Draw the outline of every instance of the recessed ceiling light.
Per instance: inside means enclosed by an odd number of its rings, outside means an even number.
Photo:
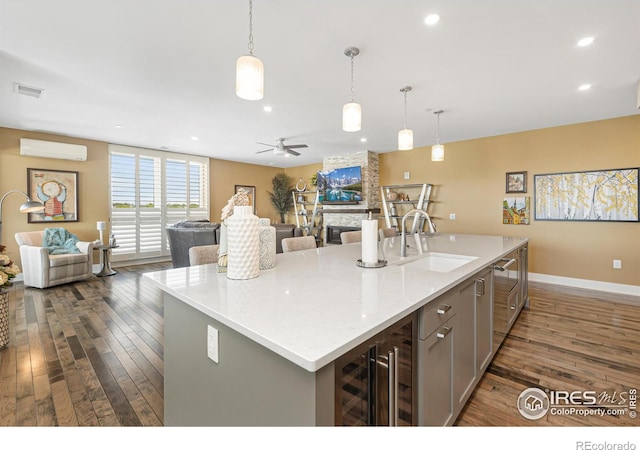
[[[436,14],[430,14],[426,16],[424,20],[425,24],[430,25],[434,25],[439,22],[440,18],[440,16]]]
[[[116,123],[115,128],[121,129],[122,127],[122,125],[117,124]]]
[[[360,140],[360,142],[364,143],[367,142],[367,138],[366,137],[362,137]]]
[[[583,84],[579,86],[578,90],[583,91],[589,90],[591,88],[591,84]]]
[[[270,112],[272,111],[272,107],[270,106],[264,106],[263,110],[266,112]]]
[[[583,47],[591,45],[594,41],[594,37],[587,37],[580,39],[577,43],[578,46]]]
[[[198,141],[199,138],[195,136],[193,136],[190,138],[194,141]]]

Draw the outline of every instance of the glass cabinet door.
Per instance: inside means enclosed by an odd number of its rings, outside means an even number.
[[[336,425],[357,426],[375,425],[375,371],[376,345],[363,352],[341,358],[340,363],[336,365]]]
[[[415,387],[416,377],[415,356],[417,349],[415,342],[417,321],[410,316],[337,360],[335,366],[335,391],[336,425],[347,425],[408,426],[415,425],[416,417]]]

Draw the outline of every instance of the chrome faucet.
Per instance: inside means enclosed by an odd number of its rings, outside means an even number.
[[[418,214],[424,216],[428,223],[430,231],[435,230],[435,229],[428,214],[424,210],[418,209],[412,209],[403,215],[402,222],[400,253],[400,257],[406,257],[406,247],[407,249],[406,240],[406,221],[407,217],[413,214],[417,215]],[[415,234],[420,233],[417,230]]]

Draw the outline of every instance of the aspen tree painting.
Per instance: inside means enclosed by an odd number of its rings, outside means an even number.
[[[639,221],[638,208],[638,168],[534,175],[535,195],[535,220],[588,221],[616,221],[635,222]]]

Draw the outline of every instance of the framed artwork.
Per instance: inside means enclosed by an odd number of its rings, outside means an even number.
[[[248,194],[249,198],[249,205],[253,206],[253,212],[256,216],[257,214],[256,201],[256,187],[254,186],[239,185],[235,185],[234,194],[235,194],[239,193],[241,189],[242,190]]]
[[[525,170],[520,172],[512,172],[506,173],[506,193],[526,193],[527,189],[526,190],[527,173]]]
[[[67,222],[79,222],[78,209],[78,172],[57,170],[27,168],[27,184],[30,198],[41,202],[46,206],[42,212],[28,213],[28,223]]]
[[[526,196],[521,197],[512,197],[504,198],[503,203],[503,224],[524,225],[530,224],[530,197]]]
[[[638,207],[639,203],[638,182],[639,168],[545,174],[534,175],[535,203],[535,220],[562,221],[599,221],[622,222],[639,222]]]

